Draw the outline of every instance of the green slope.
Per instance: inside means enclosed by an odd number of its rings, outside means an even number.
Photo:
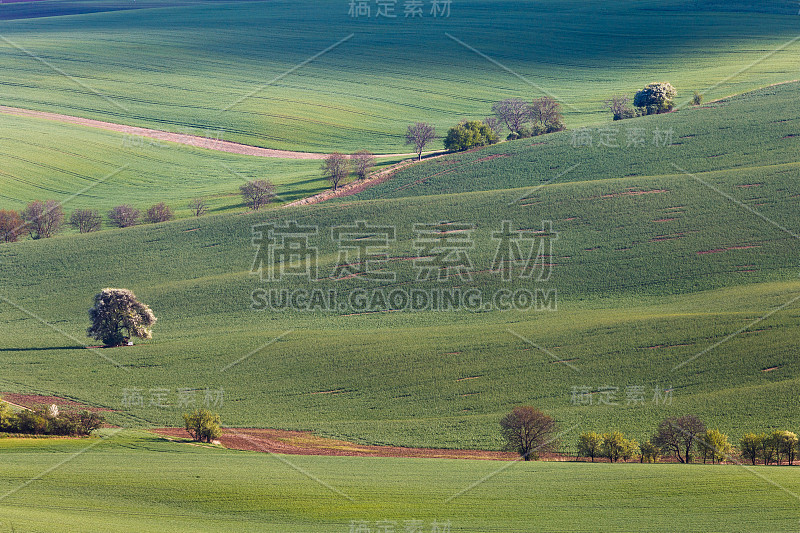
[[[533,403],[555,414],[563,425],[602,430],[614,426],[645,439],[662,416],[693,411],[735,436],[747,430],[797,426],[798,340],[797,216],[796,198],[800,191],[791,163],[781,163],[782,153],[760,167],[731,168],[702,173],[702,180],[725,195],[683,174],[583,180],[546,185],[531,195],[527,188],[366,201],[344,201],[243,216],[224,215],[83,236],[67,236],[0,247],[3,344],[2,389],[58,393],[120,410],[111,417],[125,424],[175,424],[179,421],[178,388],[224,390],[223,417],[227,424],[307,429],[364,441],[411,445],[498,447],[497,420],[512,404]],[[505,289],[556,290],[557,311],[443,311],[360,313],[348,308],[329,312],[253,311],[251,292],[268,286],[289,290],[313,288],[345,294],[358,289],[480,290],[489,297]],[[91,296],[106,285],[133,289],[159,316],[154,339],[136,347],[94,352],[80,348]],[[269,285],[250,273],[254,257],[252,225],[267,222],[282,224],[292,220],[319,229],[311,244],[318,246],[321,279],[312,283],[294,276]],[[473,279],[416,281],[414,224],[445,220],[474,224]],[[338,259],[330,228],[360,221],[395,225],[397,233],[386,268],[397,273],[395,282],[329,279]],[[505,219],[516,228],[536,230],[548,219],[556,232],[550,281],[504,280],[491,268],[498,243],[491,238]],[[586,387],[593,393],[604,387],[617,387],[617,405],[573,405],[572,393]],[[775,97],[768,91],[731,101],[720,113]],[[170,391],[171,407],[150,406],[148,394],[159,387]],[[627,387],[643,387],[648,397],[644,405],[627,405]],[[125,391],[136,388],[146,396],[144,406],[124,406]],[[665,406],[651,401],[654,389],[672,391],[673,403]],[[706,116],[695,112],[659,118],[664,123]],[[757,127],[739,129],[753,134],[753,145],[763,136]],[[791,118],[776,111],[768,120]],[[740,113],[745,125],[754,114]],[[39,322],[38,317],[69,336]]]
[[[7,105],[60,112],[110,121],[177,131],[196,128],[225,131],[225,139],[262,146],[320,152],[366,148],[385,153],[399,152],[406,124],[420,119],[434,123],[441,132],[465,117],[483,118],[493,102],[506,97],[534,98],[550,92],[563,100],[569,127],[596,122],[606,115],[601,102],[615,93],[629,93],[654,80],[672,81],[685,101],[695,89],[704,92],[707,100],[797,78],[796,6],[788,0],[754,7],[745,2],[700,4],[692,0],[588,2],[553,0],[468,0],[453,5],[448,18],[433,18],[427,10],[423,17],[405,18],[401,2],[396,19],[376,19],[376,5],[370,19],[348,17],[348,3],[339,0],[252,2],[146,2],[147,9],[124,9],[106,3],[47,0],[28,6],[0,5],[0,17],[30,17],[0,22],[3,79],[0,83],[0,99]],[[83,9],[102,12],[71,15]]]
[[[786,175],[790,183],[798,174],[797,162],[800,145],[800,114],[795,105],[800,93],[800,84],[788,83],[732,97],[716,103],[683,109],[673,113],[598,124],[584,128],[501,144],[474,151],[454,154],[400,171],[392,180],[359,194],[358,199],[387,198],[525,187],[534,188],[543,184],[624,178],[635,184],[653,178],[672,180],[692,172],[702,179],[727,179],[734,188],[727,190],[741,199],[753,198],[770,205],[789,197],[779,190],[761,194],[759,188],[737,190],[742,187],[773,181],[769,176]],[[719,171],[731,171],[724,175]]]
[[[122,203],[129,203],[142,210],[162,200],[172,207],[178,216],[191,216],[187,206],[189,200],[199,196],[207,199],[210,212],[246,209],[238,192],[239,185],[253,179],[267,179],[275,183],[279,201],[287,202],[317,193],[329,187],[319,172],[319,160],[289,160],[246,156],[196,148],[163,141],[45,120],[0,114],[0,128],[3,132],[0,147],[0,209],[21,209],[32,200],[54,199],[63,202],[65,211],[80,208],[98,209],[102,212]],[[190,132],[203,136],[201,130]]]

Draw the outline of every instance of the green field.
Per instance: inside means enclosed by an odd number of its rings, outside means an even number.
[[[122,203],[129,203],[143,211],[151,205],[162,201],[170,205],[179,217],[190,215],[187,205],[190,198],[203,197],[207,199],[210,213],[245,209],[238,189],[241,184],[253,179],[268,179],[275,184],[279,202],[291,201],[317,193],[329,187],[319,172],[319,160],[289,160],[247,156],[195,148],[162,141],[44,120],[0,114],[0,128],[3,132],[0,147],[0,208],[21,210],[32,199],[53,199],[63,202],[66,213],[77,208],[98,209],[102,212]]]
[[[225,390],[223,417],[229,425],[305,429],[364,442],[451,447],[500,447],[496,420],[512,405],[529,402],[554,413],[565,428],[604,429],[614,426],[644,440],[664,415],[693,411],[737,438],[743,431],[797,426],[799,371],[797,360],[797,246],[789,228],[797,228],[797,170],[788,160],[794,147],[786,144],[756,168],[732,157],[724,168],[702,173],[703,181],[739,201],[739,205],[667,165],[670,146],[635,159],[628,167],[615,151],[606,152],[609,169],[593,178],[577,172],[532,193],[528,187],[388,199],[338,201],[316,206],[245,215],[225,215],[84,236],[65,236],[1,247],[3,296],[72,336],[67,338],[10,305],[0,307],[4,333],[3,357],[9,371],[0,378],[0,386],[13,391],[58,393],[118,410],[111,418],[128,425],[178,424],[181,410],[174,405],[178,388]],[[397,241],[389,250],[397,281],[375,285],[384,288],[477,287],[491,295],[503,288],[546,288],[558,291],[558,312],[405,312],[385,313],[252,311],[250,292],[267,285],[249,272],[256,252],[251,245],[253,223],[292,221],[317,227],[321,278],[312,286],[344,293],[365,285],[359,279],[327,280],[338,258],[329,228],[359,220],[397,225]],[[106,285],[133,289],[159,316],[154,339],[134,348],[92,352],[80,346],[91,296]],[[467,221],[476,224],[473,281],[415,282],[414,222]],[[490,270],[496,246],[490,235],[507,219],[517,227],[538,229],[542,220],[552,220],[558,234],[551,280],[538,284],[518,279],[506,283]],[[794,120],[790,106],[773,105],[796,97],[798,85],[788,85],[733,99],[722,107],[658,117],[661,127],[686,127],[694,116],[725,131],[737,113],[744,117],[741,131],[753,131],[755,145],[763,133],[747,124],[757,103],[778,111],[769,120]],[[572,405],[572,387],[617,387],[621,405]],[[168,389],[173,407],[123,406],[126,389]],[[585,161],[566,134],[552,137],[553,167],[572,165],[563,153]],[[704,142],[709,153],[720,139],[707,131],[677,160],[694,171]],[[625,405],[627,387],[644,387],[649,395],[644,405]],[[775,314],[700,357],[693,357],[775,309]],[[655,387],[674,391],[672,405],[657,405],[650,399]],[[616,177],[655,167],[659,157],[666,159],[664,175]],[[545,151],[519,140],[519,159],[532,158]],[[435,182],[445,190],[456,182],[472,183],[466,172],[445,174],[451,182]],[[308,281],[294,277],[273,285],[287,289],[309,287]],[[279,340],[236,365],[225,368],[280,335]],[[408,171],[411,176],[442,165],[433,161]],[[787,230],[777,228],[741,206],[746,205]],[[499,185],[514,178],[511,172],[498,174]],[[571,361],[575,368],[552,362],[554,356]],[[536,350],[509,330],[548,350]],[[405,172],[385,185],[405,183]],[[102,359],[107,355],[129,371]],[[630,189],[652,193],[630,196]],[[701,114],[715,112],[716,122]]]
[[[144,430],[181,424],[184,411],[209,404],[227,426],[291,429],[368,444],[500,450],[499,419],[515,405],[534,405],[557,419],[561,452],[573,455],[579,433],[619,429],[642,443],[666,416],[695,414],[737,442],[746,431],[800,430],[800,281],[798,263],[800,179],[800,83],[772,84],[797,78],[797,4],[683,0],[606,2],[471,0],[455,1],[448,19],[355,20],[347,16],[348,1],[263,2],[43,0],[34,4],[0,4],[0,103],[283,149],[400,152],[406,123],[426,119],[442,130],[465,117],[484,117],[493,101],[512,96],[538,97],[543,88],[562,98],[568,131],[425,160],[358,194],[310,206],[247,211],[236,192],[244,180],[270,178],[285,203],[326,189],[317,161],[256,158],[163,143],[67,124],[0,114],[0,209],[19,209],[32,199],[60,199],[66,209],[169,203],[179,221],[0,245],[0,391],[60,396],[111,410],[101,439],[0,439],[0,531],[264,531],[377,532],[380,521],[419,520],[425,533],[446,522],[450,531],[797,531],[800,482],[793,467],[605,464],[268,455],[167,441]],[[152,339],[119,349],[87,348],[88,307],[102,287],[130,288],[158,317]],[[671,81],[684,99],[695,89],[720,100],[672,113],[611,123],[601,100],[657,80]],[[277,244],[264,225],[282,228],[294,223],[312,231],[308,244],[316,250],[317,275],[261,279],[253,269],[257,245]],[[387,231],[394,233],[376,270],[396,277],[377,281],[335,272],[343,260],[371,266],[344,254],[334,235],[361,222],[374,226],[354,238],[349,253]],[[470,236],[459,258],[470,274],[419,279],[419,268],[432,254],[415,224],[439,224],[444,240]],[[540,250],[543,266],[531,279],[520,275],[530,261],[515,255],[508,280],[496,269],[505,224],[534,252],[550,223],[558,238]],[[377,297],[411,293],[481,295],[477,306],[462,298],[458,309],[409,309]],[[328,308],[297,309],[309,301],[258,310],[270,289],[296,295],[311,290],[340,298]],[[500,309],[502,294],[544,293],[542,309]],[[185,203],[198,195],[210,200],[209,216],[191,218]],[[361,291],[376,299],[372,308],[346,297]]]
[[[449,524],[449,531],[659,531],[678,529],[688,531],[795,531],[798,525],[797,503],[791,493],[800,491],[800,483],[793,468],[758,468],[750,469],[724,466],[555,463],[501,463],[489,461],[291,456],[285,459],[258,453],[192,448],[136,432],[118,433],[2,500],[0,508],[0,532],[70,532],[107,530],[144,532],[175,531],[262,531],[348,533],[352,526],[365,525],[375,531],[379,523],[394,523],[397,532],[414,521],[430,532],[435,524]],[[0,498],[32,477],[87,447],[89,440],[23,443],[0,440]],[[497,474],[459,495],[479,480]]]
[[[794,2],[782,1],[753,7],[751,2],[698,3],[692,0],[595,2],[552,0],[466,0],[453,3],[449,17],[433,17],[426,2],[424,17],[405,17],[401,2],[396,19],[378,18],[374,4],[370,18],[351,18],[346,0],[251,2],[141,2],[126,4],[46,0],[33,6],[0,4],[0,64],[5,74],[0,86],[2,104],[174,131],[201,129],[225,131],[224,139],[267,147],[322,152],[367,148],[380,153],[400,152],[406,124],[422,119],[434,123],[442,132],[463,118],[484,118],[494,101],[509,97],[535,98],[549,92],[562,100],[568,127],[595,123],[607,116],[601,102],[616,93],[631,94],[650,81],[669,81],[678,89],[681,103],[697,89],[709,100],[797,78],[797,12]],[[101,12],[71,15],[85,9]]]

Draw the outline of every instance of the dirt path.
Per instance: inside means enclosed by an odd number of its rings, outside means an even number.
[[[59,122],[74,124],[117,132],[139,137],[149,138],[207,149],[252,156],[275,158],[313,160],[320,160],[325,158],[327,154],[270,149],[247,145],[211,138],[124,125],[60,114],[5,106],[0,106],[0,113],[19,116],[42,118]],[[381,157],[409,157],[416,154],[377,154]]]
[[[303,198],[286,204],[282,207],[290,207],[314,204],[335,198],[343,197],[353,195],[375,185],[385,182],[389,179],[398,171],[416,162],[416,159],[411,159],[393,165],[375,174],[364,180],[359,180],[351,182],[338,188],[335,192],[332,190],[327,190],[309,197]]]
[[[54,396],[44,396],[40,395],[0,392],[0,400],[10,404],[20,409],[29,410],[45,407],[55,404],[60,408],[76,410],[87,410],[91,412],[104,412],[111,411],[111,409],[98,407],[93,407],[76,401]]]
[[[513,453],[479,450],[458,450],[359,445],[354,443],[315,436],[308,432],[291,431],[268,429],[241,429],[225,428],[219,440],[222,445],[227,448],[252,451],[297,455],[351,456],[368,457],[392,457],[437,458],[497,460],[514,460],[519,457]],[[180,428],[163,428],[150,430],[162,436],[169,437],[189,438],[188,432]]]
[[[390,166],[372,175],[366,179],[354,181],[340,187],[335,192],[332,190],[327,190],[312,196],[304,198],[286,204],[281,207],[289,207],[314,204],[335,198],[350,196],[358,193],[364,190],[389,180],[395,173],[404,168],[417,163],[416,154],[410,154],[415,157]],[[431,152],[423,156],[423,161],[434,159],[447,155],[447,152]]]

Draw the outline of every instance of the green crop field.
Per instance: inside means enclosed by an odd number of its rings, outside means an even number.
[[[181,412],[175,401],[178,389],[224,389],[223,417],[229,425],[305,429],[365,442],[450,447],[500,447],[497,418],[514,403],[533,403],[556,414],[564,427],[603,429],[612,425],[645,439],[665,414],[691,411],[737,436],[746,430],[797,426],[797,306],[793,304],[798,292],[796,245],[798,183],[789,144],[759,167],[742,167],[737,158],[702,172],[702,183],[673,169],[668,147],[625,163],[613,150],[585,162],[614,169],[593,176],[576,172],[532,192],[529,187],[389,199],[351,200],[258,214],[217,216],[90,235],[57,237],[45,242],[28,241],[1,248],[3,296],[15,304],[0,307],[8,372],[0,378],[0,386],[10,390],[63,394],[119,411],[111,417],[127,424],[178,424]],[[357,220],[396,226],[397,240],[388,250],[397,280],[365,285],[389,291],[399,288],[479,288],[487,295],[529,287],[558,292],[558,311],[433,311],[368,313],[358,305],[331,311],[253,311],[252,291],[267,288],[294,290],[312,287],[344,294],[364,286],[364,280],[330,278],[339,256],[329,231]],[[154,339],[132,348],[92,352],[81,348],[91,296],[106,285],[133,289],[159,316]],[[300,276],[269,284],[253,276],[252,224],[267,222],[282,224],[292,220],[318,228],[319,280],[311,284]],[[413,224],[444,220],[474,223],[473,280],[415,281]],[[538,229],[548,219],[557,233],[550,281],[502,280],[491,268],[497,245],[491,236],[509,219],[516,228]],[[719,108],[658,117],[663,128],[715,122],[702,113],[713,113],[721,132],[733,127],[725,121],[743,109],[741,131],[753,132],[755,145],[762,132],[748,126],[756,105],[793,98],[799,87],[788,85],[733,99]],[[617,405],[573,405],[574,389],[617,388]],[[129,389],[169,391],[171,407],[123,405]],[[553,137],[553,162],[542,166],[572,166],[565,154],[584,161],[567,134]],[[678,161],[693,171],[706,138],[711,153],[721,134],[706,130]],[[522,141],[507,144],[523,160],[538,156],[541,147]],[[647,402],[627,406],[627,387],[644,387]],[[779,105],[769,121],[792,120],[791,107]],[[655,389],[672,391],[670,405],[654,402]],[[471,182],[466,172],[445,174],[452,185]],[[434,160],[407,172],[412,175],[442,165]],[[640,169],[655,169],[659,156],[665,160],[664,176]],[[773,311],[741,336],[727,337]],[[382,186],[406,182],[405,172]],[[497,175],[500,184],[515,177],[511,172]],[[71,336],[40,324],[37,316]]]
[[[556,0],[466,0],[453,3],[448,17],[432,15],[427,1],[422,16],[406,17],[403,3],[397,3],[396,18],[379,17],[374,3],[368,17],[350,17],[348,0],[249,2],[141,2],[125,4],[66,0],[45,0],[35,5],[0,4],[0,65],[5,73],[0,84],[2,104],[175,131],[199,128],[225,132],[225,139],[267,147],[321,152],[367,148],[380,153],[400,152],[406,124],[420,119],[434,123],[442,132],[463,118],[483,118],[494,101],[509,97],[535,98],[549,92],[564,101],[568,127],[595,123],[606,115],[601,102],[616,93],[630,94],[651,81],[669,81],[678,89],[682,103],[697,89],[709,100],[797,78],[797,4],[787,0],[756,6],[744,1],[699,3],[693,0],[588,2]]]
[[[103,212],[116,205],[128,202],[143,211],[151,205],[164,201],[176,211],[178,216],[189,216],[188,201],[195,197],[206,197],[211,213],[245,209],[238,189],[241,184],[253,179],[268,179],[275,184],[279,202],[291,201],[322,191],[328,187],[319,170],[320,162],[313,160],[289,160],[247,156],[202,149],[151,139],[39,119],[0,115],[0,128],[3,132],[0,147],[0,208],[21,210],[30,200],[54,199],[63,202],[66,213],[77,208],[99,209]]]
[[[555,463],[500,463],[492,461],[291,456],[285,459],[264,454],[196,448],[129,431],[107,434],[108,438],[78,456],[73,455],[94,443],[88,440],[23,443],[0,438],[0,499],[0,532],[83,532],[103,530],[147,532],[174,531],[264,531],[346,533],[360,527],[378,531],[393,524],[396,532],[415,525],[427,531],[517,532],[530,531],[659,531],[679,529],[689,531],[796,531],[798,520],[794,493],[800,490],[800,482],[792,468],[741,468],[724,466]],[[39,480],[20,488],[31,476],[61,462],[65,463]],[[773,485],[759,477],[767,474]]]
[[[145,430],[182,424],[182,413],[205,404],[219,413],[225,426],[301,430],[363,444],[496,450],[503,446],[498,420],[516,405],[534,405],[557,419],[560,452],[573,455],[580,432],[619,430],[643,443],[666,416],[695,414],[736,443],[746,431],[800,430],[800,212],[800,84],[798,78],[797,5],[791,2],[597,1],[454,1],[449,17],[410,17],[384,18],[348,16],[349,1],[43,1],[0,5],[0,104],[292,150],[402,152],[405,125],[425,119],[442,131],[463,118],[483,118],[497,99],[555,94],[563,104],[568,131],[423,160],[354,195],[291,209],[280,205],[325,190],[318,160],[266,159],[205,150],[40,119],[0,115],[0,209],[20,209],[34,198],[62,200],[65,210],[132,204],[141,209],[164,200],[180,220],[84,234],[68,230],[52,238],[0,245],[0,396],[5,392],[59,396],[108,410],[100,439],[20,439],[0,434],[0,531],[310,531],[372,533],[416,523],[426,531],[797,531],[800,482],[793,468],[663,464],[603,464],[271,455],[166,440]],[[98,348],[86,335],[93,296],[105,286],[130,288],[158,316],[152,338],[128,347]],[[651,81],[671,81],[683,101],[698,89],[707,103],[662,115],[612,122],[601,101],[615,93],[631,93]],[[236,190],[246,180],[267,178],[276,184],[281,202],[259,212],[246,211]],[[209,199],[210,215],[192,218],[185,204],[197,195]]]

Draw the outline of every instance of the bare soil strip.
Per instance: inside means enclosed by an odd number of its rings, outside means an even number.
[[[366,179],[354,181],[342,186],[338,187],[336,191],[331,190],[327,190],[312,196],[304,198],[286,204],[282,207],[290,207],[314,204],[335,198],[339,198],[356,194],[368,188],[386,181],[392,177],[396,172],[416,162],[416,160],[406,160],[391,166],[383,170],[372,175]]]
[[[324,159],[328,154],[270,149],[231,142],[218,139],[131,126],[72,116],[48,112],[31,110],[5,106],[0,106],[0,113],[13,115],[39,118],[107,130],[135,136],[182,144],[200,148],[244,155],[263,157],[288,159],[319,160]],[[402,157],[411,156],[416,154],[378,154],[382,157]]]
[[[309,432],[271,429],[239,428],[225,428],[219,440],[214,442],[230,449],[292,455],[372,457],[429,458],[512,461],[521,460],[517,453],[483,450],[464,450],[362,445],[350,442],[316,436]],[[160,428],[149,430],[169,440],[180,438],[190,439],[189,435],[183,428]],[[569,461],[589,462],[589,458],[577,458],[573,456],[553,453],[544,453],[539,460],[560,462]],[[658,461],[669,463],[678,462],[674,457],[663,457]],[[610,462],[604,458],[595,458],[594,462]],[[198,443],[186,442],[195,445]],[[634,460],[626,462],[639,462]]]
[[[519,455],[513,453],[479,450],[458,450],[362,445],[344,441],[319,437],[308,432],[290,431],[270,429],[239,429],[225,428],[219,440],[224,447],[234,449],[296,455],[353,456],[368,457],[448,458],[452,459],[517,460]],[[165,437],[189,438],[188,432],[180,428],[162,428],[150,430]]]
[[[94,407],[71,400],[55,396],[47,396],[26,394],[8,393],[0,393],[0,399],[16,407],[27,410],[31,410],[49,406],[55,403],[60,409],[77,410],[86,410],[92,412],[107,412],[113,410],[106,408]]]

